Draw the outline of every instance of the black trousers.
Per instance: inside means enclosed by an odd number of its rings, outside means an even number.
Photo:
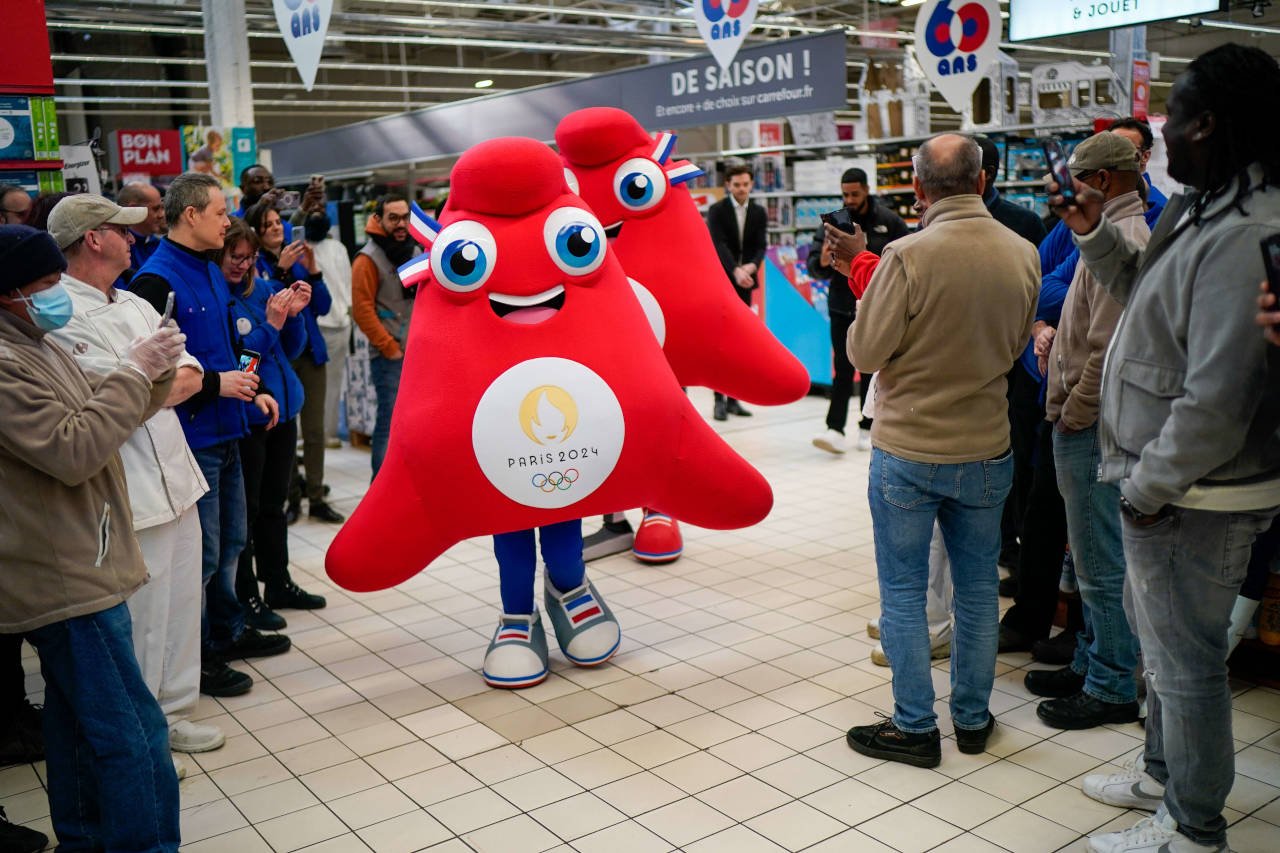
[[[297,425],[294,419],[279,422],[275,429],[267,430],[261,426],[252,426],[250,435],[240,441],[240,454],[244,476],[248,535],[246,544],[239,559],[236,581],[237,596],[243,601],[258,594],[257,582],[261,581],[267,588],[281,588],[290,581],[288,566],[288,527],[284,511],[296,457]]]
[[[1028,507],[1028,499],[1033,479],[1033,466],[1039,425],[1044,422],[1045,410],[1040,401],[1040,385],[1020,363],[1015,363],[1008,376],[1007,398],[1010,427],[1010,441],[1014,465],[1013,485],[1003,511],[1001,528],[1002,536],[1001,555],[1010,558],[1015,558],[1018,552],[1018,539]]]
[[[1052,439],[1052,425],[1041,420],[1034,458],[1032,481],[1021,531],[1021,546],[1018,567],[1018,590],[1014,605],[1006,613],[1002,621],[1005,626],[1033,640],[1047,637],[1051,628],[1058,601],[1058,590],[1067,541],[1067,528],[1064,503],[1057,486]]]
[[[753,294],[755,288],[749,289],[744,289],[739,287],[731,281],[732,286],[734,290],[743,303],[750,307],[752,302]],[[735,398],[727,397],[717,390],[714,394],[714,398],[717,403],[724,401],[731,401],[736,402]]]
[[[23,638],[22,634],[0,634],[0,738],[12,721],[12,715],[15,709],[22,704],[26,696],[24,672],[21,661],[21,646]]]
[[[847,337],[856,316],[856,307],[854,313],[829,312],[834,371],[827,420],[827,427],[843,434],[848,420],[848,409],[852,395],[855,367],[849,359],[847,352]],[[859,380],[859,429],[870,430],[873,420],[862,415],[861,410],[868,397],[871,378],[871,373],[862,373]]]

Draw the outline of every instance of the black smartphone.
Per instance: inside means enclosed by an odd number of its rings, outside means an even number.
[[[849,234],[856,234],[856,226],[852,219],[850,211],[846,207],[842,207],[836,210],[820,214],[821,221]]]
[[[1280,305],[1280,233],[1264,239],[1260,243],[1263,255],[1264,264],[1267,275],[1268,289],[1277,298],[1277,305]],[[1274,306],[1272,310],[1277,310]]]
[[[243,372],[257,374],[261,357],[259,353],[255,351],[245,349],[241,351],[239,358],[239,369]]]
[[[1073,180],[1068,164],[1068,158],[1059,140],[1055,138],[1049,138],[1041,140],[1041,145],[1043,150],[1054,181],[1058,184],[1059,189],[1057,194],[1062,196],[1064,206],[1074,204],[1076,199]]]

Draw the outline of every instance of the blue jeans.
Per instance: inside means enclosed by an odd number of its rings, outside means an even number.
[[[202,578],[204,589],[204,607],[201,624],[203,655],[208,658],[230,645],[243,632],[245,625],[244,611],[236,595],[235,584],[239,558],[247,539],[247,509],[243,475],[237,441],[229,441],[193,452],[210,490],[196,502],[202,530]]]
[[[101,612],[57,622],[31,631],[26,635],[39,654],[45,686],[44,729],[50,810],[59,851],[129,851],[133,853],[179,850],[179,785],[169,753],[168,729],[164,714],[144,682],[133,650],[131,619],[126,605],[121,603]]]
[[[957,464],[915,463],[874,448],[870,468],[868,495],[872,517],[881,601],[881,640],[893,672],[894,723],[903,732],[922,733],[936,730],[926,598],[930,542],[935,521],[939,524],[950,561],[954,588],[955,627],[952,643],[950,708],[955,728],[977,730],[987,726],[998,644],[998,569],[1003,504],[1011,488],[1013,464],[1010,452],[991,460]]]
[[[371,438],[372,474],[376,476],[386,455],[390,432],[393,410],[397,397],[403,363],[403,359],[392,360],[375,353],[370,357],[370,375],[375,389],[377,408],[374,430]]]
[[[1082,600],[1085,629],[1077,634],[1077,649],[1071,666],[1074,672],[1085,677],[1084,692],[1095,699],[1113,704],[1137,701],[1134,674],[1138,658],[1138,646],[1123,608],[1125,569],[1118,484],[1098,481],[1100,453],[1096,426],[1069,435],[1055,430],[1053,436],[1057,480],[1066,510],[1069,537],[1077,581]]]
[[[1141,643],[1148,686],[1145,761],[1147,773],[1166,786],[1163,808],[1177,821],[1181,832],[1200,844],[1217,845],[1226,840],[1226,822],[1221,813],[1234,779],[1231,703],[1226,664],[1230,614],[1246,574],[1254,539],[1268,527],[1280,508],[1235,513],[1178,509],[1148,528],[1122,522],[1128,577],[1125,589],[1125,607]]]

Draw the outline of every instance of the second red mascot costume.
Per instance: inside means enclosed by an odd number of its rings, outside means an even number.
[[[488,534],[515,534],[499,573],[526,576],[534,561],[532,528],[543,528],[544,554],[551,531],[558,557],[544,599],[562,649],[572,662],[591,666],[602,641],[580,655],[572,641],[608,612],[581,567],[581,551],[572,559],[572,532],[557,525],[642,504],[702,526],[719,529],[749,526],[764,518],[773,500],[766,480],[720,439],[686,399],[595,215],[567,188],[561,161],[549,148],[531,139],[508,138],[480,144],[461,156],[452,173],[450,201],[438,224],[416,211],[412,230],[431,252],[401,268],[401,278],[419,287],[386,459],[366,496],[332,542],[326,557],[326,571],[342,587],[360,592],[386,588],[413,576],[461,539]],[[542,629],[537,611],[512,614],[506,604],[491,646],[528,650]],[[493,673],[486,679],[501,686],[524,686],[546,672]]]

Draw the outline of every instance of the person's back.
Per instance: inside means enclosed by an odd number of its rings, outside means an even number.
[[[1030,333],[1039,281],[1039,260],[1034,246],[992,218],[978,195],[959,195],[936,201],[924,215],[925,228],[888,246],[868,289],[850,343],[853,361],[868,370],[879,369],[878,413],[873,430],[873,445],[909,459],[953,463],[991,458],[1009,447],[1005,377]],[[863,317],[882,313],[889,305],[900,322],[864,324]]]

